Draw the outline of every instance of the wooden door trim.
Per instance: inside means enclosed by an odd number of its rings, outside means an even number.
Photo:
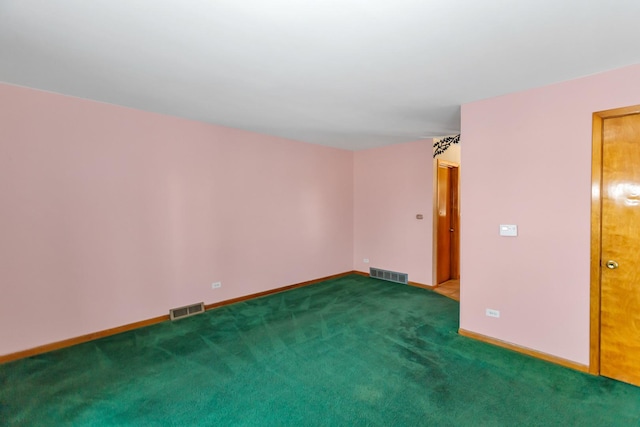
[[[455,231],[453,240],[451,243],[451,250],[452,256],[450,269],[452,273],[452,278],[459,280],[460,278],[460,216],[459,212],[460,208],[460,171],[459,166],[451,168],[455,170],[455,174],[450,174],[451,178],[455,177],[455,179],[451,179],[453,195],[452,196],[452,227]]]
[[[459,163],[452,162],[450,161],[437,159],[437,166],[440,167],[440,165],[450,168],[456,168],[460,167]]]
[[[438,286],[438,246],[437,242],[438,238],[438,169],[441,167],[454,168],[458,169],[457,197],[458,196],[456,211],[456,224],[459,228],[460,222],[460,190],[459,186],[460,176],[460,163],[438,159],[434,159],[433,180],[433,199],[432,208],[433,212],[432,253],[432,279],[434,286]],[[460,273],[459,260],[458,260],[458,277]]]
[[[593,113],[592,136],[591,205],[591,234],[590,287],[590,345],[589,372],[597,376],[600,372],[600,319],[601,303],[600,299],[601,289],[601,242],[602,238],[601,221],[602,201],[601,197],[602,187],[602,156],[603,128],[605,119],[640,113],[640,105],[626,107],[603,111]]]

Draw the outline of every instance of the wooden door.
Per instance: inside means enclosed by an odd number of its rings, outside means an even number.
[[[459,259],[458,204],[458,174],[459,168],[454,165],[438,161],[437,174],[437,264],[436,270],[437,274],[437,283],[439,284],[449,280],[459,278]]]
[[[602,139],[601,246],[600,300],[600,373],[605,376],[640,386],[640,114],[635,113],[619,117],[605,118],[603,122]]]

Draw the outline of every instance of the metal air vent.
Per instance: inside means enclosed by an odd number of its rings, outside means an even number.
[[[195,304],[178,308],[170,309],[170,319],[174,320],[190,316],[201,313],[205,311],[204,305],[203,301],[199,303]]]
[[[408,284],[408,274],[379,269],[377,268],[370,268],[370,277],[376,278],[393,282],[404,284]]]

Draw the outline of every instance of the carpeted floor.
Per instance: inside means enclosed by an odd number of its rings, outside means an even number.
[[[603,378],[583,374],[457,335],[459,303],[430,291],[354,275],[213,310],[191,318],[164,323],[0,366],[0,426],[69,426],[315,426],[640,426],[640,388]]]

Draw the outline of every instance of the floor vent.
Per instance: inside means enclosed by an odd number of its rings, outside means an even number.
[[[408,284],[408,274],[404,273],[400,273],[391,271],[374,268],[370,268],[370,277],[376,278],[403,284]]]
[[[170,320],[174,320],[190,316],[201,313],[205,311],[204,304],[203,302],[191,305],[172,309],[170,311]]]

